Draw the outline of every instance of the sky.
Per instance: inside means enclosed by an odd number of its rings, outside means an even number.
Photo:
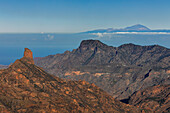
[[[142,24],[152,29],[170,29],[170,0],[0,0],[0,33],[35,33],[44,32],[67,33],[74,33],[92,30],[96,29],[109,28],[121,28],[137,24]]]

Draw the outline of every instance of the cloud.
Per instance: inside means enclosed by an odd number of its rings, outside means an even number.
[[[170,32],[115,32],[111,33],[92,33],[90,34],[95,35],[99,37],[103,37],[104,35],[108,35],[121,34],[142,34],[140,35],[144,34],[142,35],[148,35],[161,34],[165,34],[170,35]]]
[[[92,35],[93,39],[101,40],[102,39],[106,40],[110,40],[115,37],[118,37],[116,38],[120,37],[120,38],[125,36],[122,35],[126,35],[127,38],[129,34],[130,35],[170,35],[170,32],[118,32],[108,33],[104,32],[106,33],[90,33],[88,34]]]
[[[102,33],[90,33],[93,35],[98,36],[94,38],[102,38],[104,34]]]
[[[48,34],[46,38],[45,36],[45,40],[53,40],[54,39],[54,35],[52,35]]]

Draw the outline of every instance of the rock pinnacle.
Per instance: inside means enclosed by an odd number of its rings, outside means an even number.
[[[24,54],[24,58],[25,57],[33,59],[33,55],[31,50],[27,48],[25,48]]]
[[[21,60],[31,64],[34,64],[33,55],[33,54],[31,50],[27,48],[25,48],[24,55],[22,59]]]

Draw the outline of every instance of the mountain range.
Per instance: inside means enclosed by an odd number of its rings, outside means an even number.
[[[62,54],[51,55],[33,60],[33,53],[27,48],[25,48],[24,56],[20,59],[17,60],[6,69],[0,69],[0,111],[4,113],[9,112],[40,112],[38,113],[47,112],[71,112],[75,113],[80,112],[89,113],[93,112],[118,113],[123,113],[127,112],[134,113],[151,113],[149,112],[163,113],[170,112],[170,89],[170,77],[169,79],[170,71],[170,49],[158,45],[144,46],[131,44],[126,44],[116,47],[109,46],[97,40],[83,40],[78,48],[71,51],[67,51]],[[40,64],[43,68],[36,66]],[[48,73],[53,73],[53,75]]]
[[[95,113],[93,112],[100,113],[123,113],[127,112],[134,113],[150,113],[151,111],[146,109],[142,109],[134,106],[125,104],[115,99],[104,91],[95,85],[81,80],[77,81],[67,81],[59,78],[53,75],[51,75],[46,72],[41,68],[35,65],[33,59],[31,50],[26,47],[23,58],[17,60],[11,65],[6,69],[1,69],[0,72],[0,112],[3,113],[16,113],[14,112],[21,113],[60,113]]]
[[[153,30],[145,26],[140,24],[136,24],[136,25],[131,26],[119,29],[110,28],[106,29],[98,29],[85,32],[83,33],[108,33],[123,32],[166,32],[164,33],[169,32],[170,32],[170,30],[162,29]]]
[[[158,45],[144,46],[136,45],[131,43],[122,45],[118,47],[109,46],[103,43],[98,40],[83,40],[78,48],[71,51],[67,51],[62,54],[50,55],[46,57],[38,58],[35,59],[35,64],[44,68],[48,72],[54,75],[67,80],[84,80],[90,83],[93,83],[101,88],[107,92],[115,98],[122,101],[122,102],[129,103],[130,99],[136,92],[144,90],[149,87],[161,85],[168,85],[169,87],[170,81],[170,49]],[[164,102],[169,100],[169,96],[165,100],[156,110],[161,109],[165,105],[166,107],[167,103]],[[155,101],[151,101],[152,105],[156,105],[157,103]],[[133,101],[129,104],[137,105]],[[164,111],[168,111],[169,109],[165,107]],[[168,96],[170,92],[167,89],[168,93],[167,92]],[[158,92],[160,93],[163,91],[161,90]],[[155,91],[151,92],[152,93]]]

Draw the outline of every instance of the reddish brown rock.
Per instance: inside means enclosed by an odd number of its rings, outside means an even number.
[[[24,58],[25,57],[33,59],[33,55],[31,50],[27,48],[25,48],[24,54]]]
[[[33,55],[32,51],[30,49],[26,48],[25,49],[23,58],[21,58],[22,61],[32,64],[34,64]]]

